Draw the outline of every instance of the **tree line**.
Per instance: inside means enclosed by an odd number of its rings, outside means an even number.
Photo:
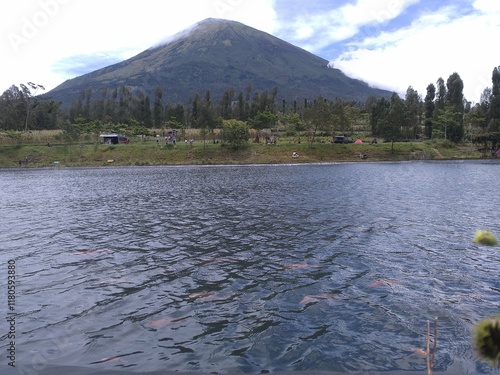
[[[220,98],[213,98],[209,90],[202,95],[195,93],[186,104],[171,104],[163,95],[162,89],[157,87],[152,98],[143,92],[134,92],[124,85],[114,89],[82,90],[67,108],[46,96],[35,95],[43,86],[32,83],[18,87],[13,85],[0,96],[0,130],[14,130],[75,129],[75,125],[82,131],[100,131],[118,124],[134,128],[137,133],[144,133],[151,129],[172,128],[197,128],[209,131],[222,127],[223,120],[236,120],[244,122],[253,129],[264,129],[278,126],[290,132],[308,132],[313,140],[315,134],[352,134],[362,130],[371,132],[372,136],[395,141],[442,138],[455,142],[470,140],[498,143],[500,128],[500,66],[493,69],[492,86],[484,89],[479,103],[473,105],[465,99],[463,92],[464,84],[458,73],[451,74],[446,81],[442,78],[428,85],[424,98],[410,86],[404,98],[395,93],[389,98],[370,97],[363,103],[320,97],[290,102],[278,99],[278,88],[261,91],[253,90],[251,82],[239,93],[232,87],[227,89]]]

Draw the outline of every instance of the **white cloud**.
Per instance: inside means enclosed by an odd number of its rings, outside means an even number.
[[[500,13],[500,2],[493,0],[476,0],[473,5],[476,9],[484,12],[493,13]]]
[[[118,60],[126,59],[160,42],[170,36],[206,18],[222,18],[235,20],[264,31],[274,33],[275,21],[274,0],[201,0],[179,1],[145,0],[124,1],[118,0],[26,0],[22,1],[4,1],[0,3],[0,48],[3,60],[2,70],[10,73],[0,76],[0,93],[11,85],[31,81],[44,85],[47,89],[51,89],[72,76],[62,74],[63,62],[78,56],[91,56],[101,54],[111,54]]]
[[[289,41],[309,50],[314,53],[333,43],[346,40],[356,35],[363,26],[382,24],[388,21],[396,18],[410,6],[421,0],[358,0],[354,3],[348,3],[340,7],[325,11],[310,14],[306,12],[302,15],[298,15],[288,23],[283,23],[280,33],[283,35],[290,34]]]
[[[425,15],[416,20],[407,28],[390,33],[383,33],[375,37],[365,38],[362,42],[352,44],[349,51],[341,54],[332,64],[349,75],[366,81],[375,86],[393,90],[403,96],[409,85],[425,96],[427,84],[436,82],[440,76],[446,81],[452,73],[457,72],[464,82],[464,94],[468,100],[478,101],[481,93],[487,86],[491,86],[491,72],[500,62],[491,41],[500,39],[500,18],[495,14],[478,12],[467,16],[458,17],[454,8],[448,7],[439,10],[435,13]]]
[[[500,0],[469,0],[475,13],[464,16],[454,7],[444,7],[435,12],[421,15],[411,25],[393,32],[383,32],[385,25],[395,19],[421,0],[352,0],[339,7],[326,0],[306,4],[297,0],[285,0],[282,6],[294,11],[283,13],[283,9],[276,9],[279,0],[201,0],[179,1],[147,0],[31,0],[15,1],[0,1],[0,49],[2,53],[2,70],[9,73],[0,75],[0,92],[14,84],[30,81],[41,84],[51,89],[75,73],[93,65],[88,63],[90,57],[96,64],[127,59],[208,17],[231,19],[278,36],[317,54],[325,48],[340,48],[339,42],[351,41],[344,53],[333,61],[334,65],[348,74],[377,86],[391,89],[403,94],[410,84],[423,95],[427,85],[441,77],[445,79],[454,72],[458,72],[464,81],[466,98],[477,101],[483,89],[491,84],[491,72],[500,62],[495,54],[494,41],[500,39]],[[86,62],[79,66],[78,57]],[[68,64],[74,64],[73,69],[68,69]]]
[[[421,0],[357,0],[355,4],[349,4],[343,7],[341,10],[343,17],[343,22],[353,25],[362,26],[374,22],[382,23],[393,19],[400,15],[406,8],[420,1]]]

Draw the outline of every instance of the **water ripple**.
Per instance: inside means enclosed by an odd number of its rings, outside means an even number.
[[[262,371],[424,371],[426,361],[415,352],[424,348],[426,320],[439,316],[440,332],[436,371],[462,369],[464,373],[495,373],[477,361],[470,344],[470,331],[477,319],[497,313],[500,301],[499,260],[494,252],[470,242],[474,231],[481,226],[500,233],[487,213],[497,196],[494,183],[477,183],[496,174],[497,164],[470,163],[385,163],[348,165],[84,169],[36,170],[24,173],[4,171],[0,184],[0,212],[5,230],[0,234],[2,261],[15,257],[19,281],[19,357],[34,355],[51,364],[81,365],[97,369],[139,368],[143,371],[161,370],[256,373]]]

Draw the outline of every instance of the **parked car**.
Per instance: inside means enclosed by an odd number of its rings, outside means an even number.
[[[354,140],[345,136],[335,136],[333,142],[334,143],[342,143],[340,144],[354,143]]]

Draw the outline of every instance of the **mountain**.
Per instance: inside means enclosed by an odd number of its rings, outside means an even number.
[[[320,95],[328,99],[339,98],[345,100],[364,101],[370,96],[390,96],[390,92],[374,88],[359,80],[349,78],[339,70],[328,66],[328,61],[271,35],[234,21],[214,19],[208,19],[199,23],[189,30],[180,33],[170,42],[147,50],[127,60],[66,81],[46,94],[68,106],[73,99],[78,98],[80,91],[92,88],[95,96],[103,88],[114,89],[122,85],[128,86],[132,92],[144,91],[153,100],[156,87],[162,88],[164,101],[168,103],[185,103],[197,92],[203,97],[208,89],[214,101],[218,101],[226,90],[232,87],[236,93],[245,92],[250,82],[252,90],[258,91],[278,89],[277,99],[291,101],[295,100],[314,99]]]

